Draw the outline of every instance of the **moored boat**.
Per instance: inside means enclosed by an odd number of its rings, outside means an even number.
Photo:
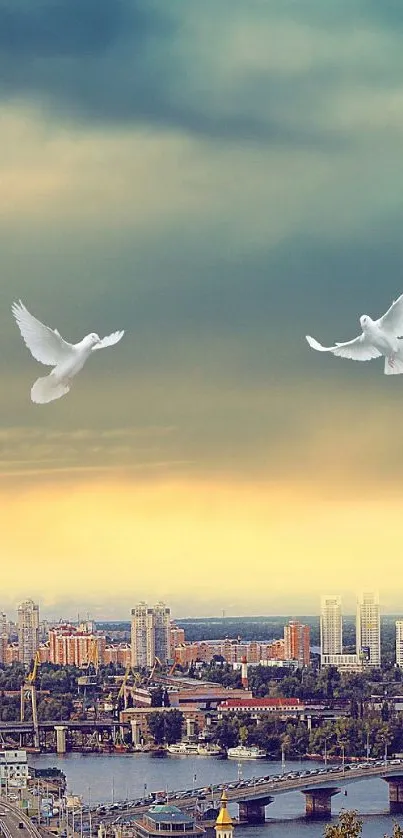
[[[178,742],[167,746],[167,750],[170,754],[190,756],[218,756],[222,754],[222,749],[218,745],[207,742],[205,743]]]
[[[235,747],[228,748],[227,753],[228,758],[241,759],[262,759],[266,758],[266,752],[262,749],[257,746],[249,746],[239,745]]]

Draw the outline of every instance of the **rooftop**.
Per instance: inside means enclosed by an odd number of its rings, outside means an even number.
[[[151,807],[146,814],[146,816],[155,822],[164,822],[185,824],[192,823],[194,819],[174,805],[166,804],[156,804]]]
[[[301,703],[299,698],[281,698],[229,698],[222,701],[220,706],[227,707],[235,707],[239,706],[246,707],[283,707],[299,705]]]

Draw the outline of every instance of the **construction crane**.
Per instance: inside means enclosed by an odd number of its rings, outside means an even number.
[[[148,682],[152,681],[157,665],[163,670],[163,666],[160,659],[156,656],[155,655],[154,662],[154,663],[147,680],[148,680]]]
[[[123,697],[124,703],[124,708],[127,709],[128,703],[128,696],[130,687],[127,683],[130,677],[133,679],[133,686],[141,683],[142,679],[140,674],[134,670],[130,663],[128,664],[125,671],[119,691],[117,697],[117,707],[119,707],[119,702]]]
[[[39,730],[37,708],[36,683],[37,672],[41,662],[38,650],[35,655],[32,671],[31,670],[27,675],[21,687],[20,708],[20,719],[22,723],[25,719],[25,700],[28,699],[30,701],[32,709],[32,716],[34,731],[34,747],[39,749]]]
[[[98,681],[99,659],[99,655],[98,644],[95,638],[91,638],[88,645],[87,660],[83,667],[86,672],[86,674],[78,678],[78,684],[81,686],[91,686],[96,685]]]
[[[173,675],[178,664],[178,661],[175,659],[172,664],[168,672],[168,676],[172,676]]]
[[[87,691],[94,693],[98,685],[99,655],[98,643],[96,638],[92,637],[89,641],[87,655],[87,660],[83,668],[86,674],[78,677],[77,682],[79,693],[81,688],[83,688],[83,712],[85,712],[87,705]]]

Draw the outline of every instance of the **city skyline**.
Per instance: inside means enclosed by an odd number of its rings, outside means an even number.
[[[338,590],[346,603],[362,581],[380,593],[384,612],[398,612],[402,451],[400,441],[402,377],[384,377],[382,363],[359,364],[313,353],[304,340],[308,332],[327,344],[357,334],[362,312],[377,317],[403,290],[401,175],[401,15],[386,5],[359,2],[280,4],[275,0],[192,4],[122,0],[111,7],[102,0],[65,26],[70,4],[64,0],[56,6],[10,4],[0,45],[3,72],[0,231],[2,245],[0,483],[3,608],[8,612],[21,599],[32,595],[44,613],[125,615],[136,601],[167,601],[177,615],[314,613],[323,590]],[[41,370],[24,346],[11,315],[11,302],[20,298],[35,315],[73,341],[88,333],[126,329],[120,348],[90,360],[67,397],[42,409],[31,404],[28,391]]]

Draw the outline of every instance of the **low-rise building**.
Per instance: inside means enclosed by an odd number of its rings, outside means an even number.
[[[299,698],[287,698],[280,697],[276,698],[246,698],[240,699],[230,698],[221,702],[218,707],[218,716],[221,718],[226,715],[235,715],[241,713],[248,713],[256,717],[269,715],[294,716],[302,713],[304,709],[304,705]]]
[[[26,788],[29,775],[27,756],[27,751],[19,749],[17,750],[8,750],[0,751],[0,788],[7,789],[13,787],[22,788]]]
[[[321,654],[321,666],[332,666],[336,667],[338,671],[361,672],[363,668],[363,663],[357,654],[342,653],[340,654]]]
[[[104,664],[107,665],[111,664],[123,666],[126,669],[131,663],[131,648],[129,644],[125,643],[120,643],[112,645],[106,645],[104,652]]]
[[[10,665],[14,662],[19,661],[19,648],[18,643],[10,643],[6,646],[5,653],[5,661],[6,665]]]
[[[158,838],[162,836],[184,834],[190,838],[203,835],[204,831],[203,827],[197,824],[194,817],[175,806],[168,804],[155,804],[143,815],[142,819],[133,822],[134,834],[140,838],[147,838],[151,836]]]
[[[134,745],[143,744],[151,740],[148,724],[150,716],[156,712],[166,714],[179,709],[172,707],[131,707],[125,709],[120,712],[120,722],[130,722],[132,729],[132,740]],[[180,711],[183,715],[183,728],[182,733],[187,735],[202,734],[209,725],[211,716],[193,705],[188,706],[181,706]]]

